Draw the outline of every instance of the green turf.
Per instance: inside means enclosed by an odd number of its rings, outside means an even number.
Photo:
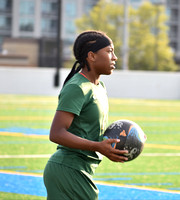
[[[3,200],[46,200],[46,199],[45,197],[41,197],[32,195],[26,195],[11,193],[0,192],[0,199]]]
[[[133,161],[122,164],[118,163],[114,163],[105,158],[104,159],[96,171],[94,178],[129,178],[132,180],[109,180],[108,182],[123,184],[134,184],[147,186],[153,188],[161,188],[165,189],[176,188],[179,190],[180,182],[180,167],[180,156],[149,156],[149,157],[142,155],[148,153],[180,153],[180,101],[152,100],[122,99],[110,99],[109,123],[121,119],[128,119],[134,121],[140,125],[148,137],[147,144],[144,149],[143,154]],[[57,106],[57,97],[35,96],[11,95],[0,95],[0,128],[21,128],[44,129],[49,129]],[[40,137],[31,137],[27,135],[11,136],[0,135],[0,155],[6,155],[51,154],[56,150],[56,145],[52,143],[48,140],[48,135],[46,138]],[[49,158],[0,158],[0,164],[1,170],[31,172],[41,174],[48,159]],[[0,193],[0,199],[44,199],[40,197],[22,195],[7,193]]]

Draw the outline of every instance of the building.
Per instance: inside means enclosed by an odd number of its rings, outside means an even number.
[[[24,58],[26,55],[26,53],[37,53],[38,48],[39,58],[35,63],[35,60],[28,65],[54,66],[55,65],[54,61],[56,56],[56,44],[58,16],[58,0],[0,0],[0,48],[5,55],[6,53],[6,62],[7,60],[7,56],[13,55],[14,58],[23,54]],[[97,0],[75,0],[61,0],[61,22],[62,20],[61,29],[61,35],[63,47],[60,48],[63,50],[63,58],[68,58],[71,54],[71,50],[70,48],[76,36],[75,19],[80,17],[87,12],[96,4]],[[19,47],[23,46],[23,50]],[[31,48],[28,47],[31,43]],[[1,55],[0,60],[3,60]],[[19,60],[18,57],[14,60]]]
[[[2,47],[3,39],[7,37],[11,37],[12,29],[12,0],[8,0],[8,1],[3,0],[1,1],[0,2],[0,50]]]
[[[19,65],[22,63],[33,66],[55,66],[57,50],[56,44],[58,16],[57,2],[60,0],[0,0],[0,52],[3,52],[0,56],[0,64],[8,64],[8,57],[15,60],[12,63]],[[71,48],[76,35],[75,19],[76,19],[89,12],[89,11],[99,0],[61,0],[62,4],[61,15],[61,31],[63,58],[68,60],[72,52]],[[170,28],[169,32],[170,44],[176,55],[175,59],[180,64],[180,0],[128,0],[133,7],[137,7],[146,1],[150,1],[158,6],[159,5],[163,4],[167,5],[167,13],[171,16],[168,24]],[[111,0],[117,3],[123,4],[124,0]],[[34,54],[34,61],[32,55],[32,54]]]
[[[170,44],[173,49],[175,53],[176,54],[175,59],[178,64],[180,64],[180,0],[168,0],[167,3],[168,7],[170,10],[170,15],[169,26],[170,30],[169,32]]]

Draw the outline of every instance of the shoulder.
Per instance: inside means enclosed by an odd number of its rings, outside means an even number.
[[[64,86],[62,90],[62,92],[66,91],[67,92],[74,92],[74,91],[82,93],[84,95],[88,94],[92,89],[92,85],[91,82],[84,77],[78,73],[74,75]]]
[[[61,97],[66,97],[66,99],[73,98],[78,98],[76,97],[81,98],[79,97],[83,98],[84,96],[84,94],[80,86],[76,84],[66,84],[62,89],[59,96],[59,97],[63,98]]]

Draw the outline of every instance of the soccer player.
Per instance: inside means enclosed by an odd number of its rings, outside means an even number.
[[[113,161],[122,163],[128,159],[121,154],[129,153],[125,150],[114,149],[110,144],[119,142],[119,139],[113,139],[103,140],[103,134],[107,126],[108,114],[108,100],[105,87],[102,81],[100,81],[100,75],[109,75],[114,71],[117,58],[114,52],[114,48],[112,40],[104,33],[99,31],[85,31],[76,38],[73,49],[76,60],[72,69],[65,81],[59,96],[59,100],[56,112],[51,126],[50,135],[50,140],[53,142],[58,144],[57,151],[52,155],[47,164],[44,171],[44,181],[47,191],[47,200],[94,200],[98,199],[98,190],[92,179],[95,169],[102,160],[102,154]]]

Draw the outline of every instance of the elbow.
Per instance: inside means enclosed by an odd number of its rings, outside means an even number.
[[[50,141],[57,144],[61,144],[62,139],[61,132],[56,130],[50,130],[49,139]]]
[[[56,140],[54,135],[52,131],[50,131],[49,138],[50,141],[56,143]]]
[[[64,131],[65,130],[61,129],[56,130],[58,129],[52,129],[50,130],[49,139],[50,141],[56,143],[57,144],[61,144],[64,137]]]
[[[52,143],[53,142],[53,138],[51,134],[49,134],[49,139]]]

